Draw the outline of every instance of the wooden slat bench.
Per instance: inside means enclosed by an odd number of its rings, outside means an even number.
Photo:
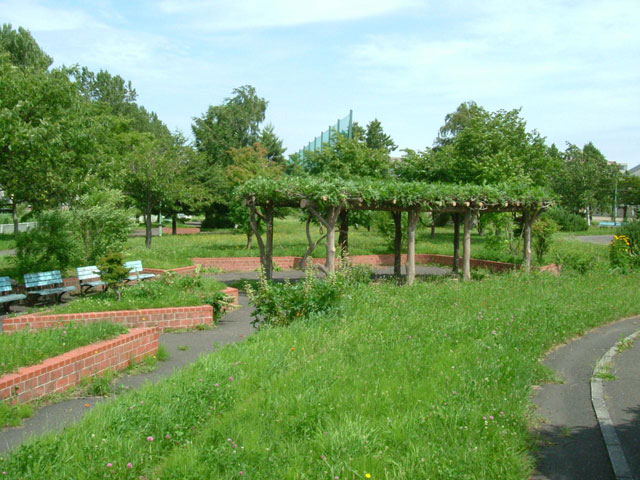
[[[11,293],[5,295],[5,292],[10,292],[14,289],[10,277],[6,276],[2,276],[0,279],[0,290],[1,294],[0,298],[0,302],[5,313],[8,313],[10,308],[10,304],[16,301],[22,300],[26,299],[26,295],[22,294],[17,294]]]
[[[129,261],[124,264],[124,267],[129,269],[131,275],[129,276],[128,281],[140,281],[155,278],[156,275],[151,273],[143,273],[143,268],[141,260],[137,260],[135,261]]]
[[[94,288],[106,286],[106,283],[101,280],[100,276],[100,272],[97,266],[85,266],[83,267],[78,267],[77,270],[78,278],[80,286],[81,295],[87,294],[90,290]]]
[[[40,297],[54,296],[56,302],[61,303],[62,296],[66,293],[76,290],[76,286],[64,286],[60,271],[55,269],[54,271],[30,273],[24,275],[25,285],[28,290],[26,295],[36,297]],[[42,288],[44,287],[52,287],[50,288]]]

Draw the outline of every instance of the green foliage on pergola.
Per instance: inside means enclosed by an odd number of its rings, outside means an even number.
[[[307,200],[319,208],[334,206],[341,206],[351,209],[396,210],[419,209],[423,211],[462,211],[466,209],[497,211],[518,211],[527,209],[548,208],[553,201],[552,193],[543,188],[525,184],[507,183],[492,185],[463,185],[439,183],[407,182],[394,179],[385,180],[367,179],[354,180],[326,179],[310,177],[291,177],[279,179],[259,178],[251,179],[235,191],[247,202],[259,206],[270,205],[276,207],[299,207],[302,200]]]

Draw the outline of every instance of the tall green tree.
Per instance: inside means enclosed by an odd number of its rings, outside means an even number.
[[[233,164],[234,160],[232,150],[251,146],[260,141],[260,124],[264,121],[267,104],[266,100],[258,96],[254,87],[246,85],[233,90],[233,96],[224,100],[221,105],[211,106],[202,116],[193,119],[192,129],[194,136],[196,149],[204,156],[206,164],[205,170],[210,195],[213,201],[205,211],[205,221],[203,225],[213,227],[228,226],[232,225],[229,206],[225,199],[230,197],[231,192],[224,189],[224,182],[218,180],[224,176],[224,168]],[[271,136],[267,130],[266,136]],[[276,158],[278,153],[274,151]]]
[[[561,174],[554,177],[554,189],[560,195],[563,205],[575,213],[585,212],[589,223],[595,208],[609,208],[612,203],[616,183],[620,175],[619,165],[613,163],[609,163],[603,154],[590,142],[581,149],[575,145],[569,143],[563,155],[564,162]]]

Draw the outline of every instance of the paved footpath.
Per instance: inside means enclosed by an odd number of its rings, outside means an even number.
[[[534,396],[538,416],[544,421],[539,430],[541,441],[537,471],[531,480],[603,480],[616,479],[598,421],[593,408],[590,382],[596,364],[607,351],[623,338],[640,330],[640,317],[633,317],[595,329],[551,352],[543,362],[559,376],[562,382],[543,385]],[[639,419],[640,401],[640,347],[638,338],[631,349],[618,354],[613,358],[614,370],[617,380],[604,382],[604,396],[606,404],[629,464],[636,479],[640,479],[640,462],[639,455],[640,423]]]

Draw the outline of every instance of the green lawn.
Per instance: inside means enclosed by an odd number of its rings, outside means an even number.
[[[636,294],[640,273],[618,275],[610,273],[604,264],[584,275],[506,274],[466,283],[448,279],[401,288],[389,282],[359,287],[348,294],[336,312],[286,327],[265,329],[241,344],[231,345],[164,380],[96,407],[84,420],[62,432],[34,440],[0,462],[8,478],[91,478],[234,479],[238,477],[256,479],[355,479],[438,478],[472,479],[479,478],[528,479],[532,471],[535,446],[531,434],[531,387],[552,377],[538,362],[549,348],[593,327],[640,312],[640,298]]]
[[[16,332],[9,335],[0,335],[0,376],[17,370],[18,368],[37,364],[43,360],[89,344],[117,336],[128,331],[125,326],[106,323],[95,323],[87,325],[72,324],[64,327],[39,330],[34,332],[26,330]]]

